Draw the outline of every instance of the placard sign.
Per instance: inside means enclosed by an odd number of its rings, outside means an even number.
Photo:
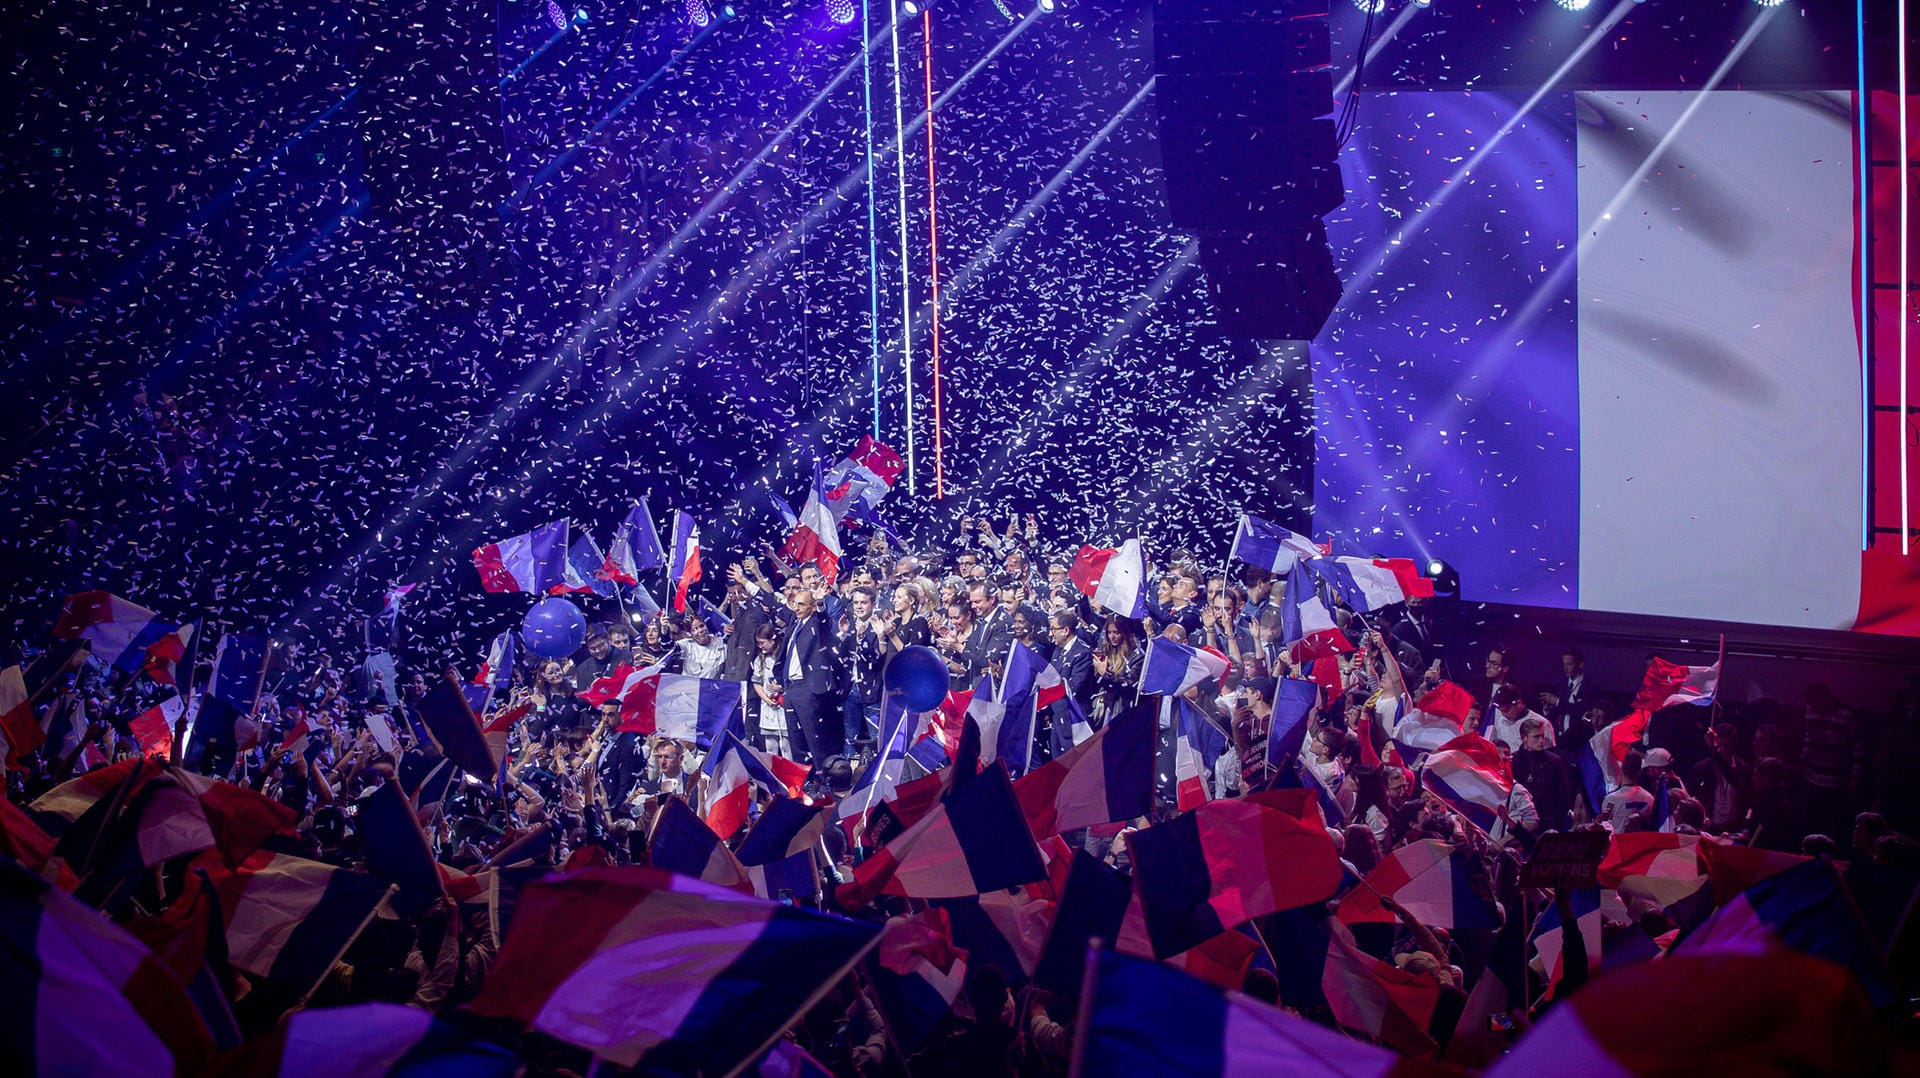
[[[1520,883],[1522,887],[1560,887],[1572,889],[1591,889],[1597,887],[1596,870],[1610,847],[1610,836],[1604,831],[1553,832],[1540,836],[1531,855],[1522,868]]]

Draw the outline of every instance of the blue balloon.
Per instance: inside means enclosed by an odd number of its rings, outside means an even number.
[[[585,642],[587,620],[573,603],[563,598],[548,597],[535,604],[523,620],[522,637],[529,651],[545,659],[564,659],[576,652]]]
[[[883,673],[883,685],[888,694],[901,693],[909,711],[922,712],[936,709],[949,693],[950,677],[946,661],[932,649],[922,646],[912,646],[904,649],[890,659]]]

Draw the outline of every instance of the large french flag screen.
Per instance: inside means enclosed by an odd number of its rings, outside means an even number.
[[[1843,92],[1721,92],[1560,92],[1537,96],[1425,91],[1368,96],[1365,120],[1342,156],[1349,201],[1329,222],[1348,293],[1313,350],[1317,436],[1315,530],[1348,548],[1442,558],[1458,569],[1465,599],[1807,627],[1852,628],[1860,607],[1862,504],[1861,376],[1854,322],[1855,192],[1851,98]]]

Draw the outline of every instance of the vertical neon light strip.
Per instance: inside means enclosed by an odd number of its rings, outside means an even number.
[[[1856,0],[1857,62],[1858,198],[1858,258],[1862,441],[1861,446],[1862,551],[1869,549],[1873,540],[1871,480],[1872,397],[1873,280],[1870,267],[1872,167],[1869,143],[1871,108],[1866,71],[1866,35],[1865,0]]]
[[[935,466],[935,498],[944,498],[943,442],[940,351],[940,301],[935,174],[935,128],[930,9],[923,9],[923,54],[925,78],[929,232],[930,244],[929,252],[931,289],[931,332],[930,339],[933,391]]]
[[[879,441],[881,434],[881,370],[879,324],[879,265],[874,166],[875,159],[873,130],[872,67],[869,0],[861,0],[861,19],[868,219],[869,232],[870,308],[870,333],[872,376],[872,436]]]
[[[1909,384],[1909,231],[1909,151],[1908,142],[1907,17],[1905,0],[1897,5],[1897,93],[1899,156],[1899,274],[1898,297],[1899,426],[1898,431],[1901,538],[1901,550],[1904,557],[1911,549],[1909,456],[1908,436]]]
[[[911,334],[910,268],[908,247],[907,190],[904,140],[905,130],[902,96],[902,74],[898,32],[899,0],[891,0],[890,38],[892,55],[895,127],[896,137],[900,144],[895,155],[898,190],[898,230],[901,277],[902,361],[905,383],[905,420],[907,440],[906,467],[909,496],[917,494],[917,440],[915,427],[916,409]]]

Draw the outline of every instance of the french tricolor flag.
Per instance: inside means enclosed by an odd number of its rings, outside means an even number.
[[[673,597],[672,605],[675,611],[684,612],[687,608],[687,590],[702,577],[699,534],[697,524],[692,517],[683,511],[676,509],[673,527],[671,552],[669,557],[667,574]]]
[[[639,574],[663,564],[664,558],[656,527],[646,502],[644,498],[638,500],[619,530],[607,553],[598,576],[618,584],[631,586],[639,583]]]
[[[1140,541],[1136,538],[1127,540],[1119,549],[1098,548],[1083,544],[1070,569],[1070,578],[1079,589],[1101,607],[1111,612],[1135,618],[1143,618],[1148,615],[1145,592],[1146,568]]]
[[[1348,893],[1342,900],[1337,915],[1342,924],[1398,924],[1398,916],[1384,907],[1382,898],[1390,898],[1424,924],[1454,929],[1500,927],[1500,916],[1476,890],[1472,872],[1474,855],[1443,840],[1425,839],[1397,848],[1366,875],[1362,886]]]
[[[1323,550],[1308,537],[1248,514],[1242,513],[1228,557],[1268,570],[1277,576],[1289,575],[1300,560],[1321,558]]]
[[[584,1049],[601,1060],[651,1073],[726,1075],[741,1073],[846,974],[878,937],[881,927],[765,901],[666,871],[636,867],[599,867],[552,875],[525,885],[520,894],[511,930],[470,1009],[486,1018],[507,1019]]]
[[[486,656],[470,684],[481,691],[466,693],[470,705],[476,714],[485,713],[495,692],[511,687],[516,651],[513,634],[510,630],[499,634],[492,640]]]
[[[0,766],[13,767],[21,757],[36,750],[45,741],[45,735],[34,714],[21,666],[15,665],[0,671]]]
[[[1227,745],[1226,735],[1189,700],[1179,697],[1169,697],[1162,700],[1163,709],[1172,708],[1173,728],[1177,731],[1175,770],[1178,811],[1188,811],[1210,800],[1207,782]]]
[[[1449,742],[1427,758],[1422,777],[1423,785],[1485,832],[1492,828],[1501,810],[1505,808],[1512,791],[1512,781],[1508,765],[1494,744],[1478,734],[1467,733]]]
[[[890,491],[904,469],[904,463],[897,452],[869,436],[863,436],[852,451],[829,471],[820,485],[826,493],[824,500],[833,520],[837,522],[851,514],[857,519],[869,515]]]
[[[1692,666],[1673,663],[1656,656],[1650,660],[1640,689],[1632,705],[1634,710],[1657,711],[1670,706],[1689,704],[1705,707],[1714,703],[1724,655],[1724,636],[1720,645],[1720,657],[1712,664],[1705,666]]]
[[[1152,805],[1154,764],[1157,745],[1154,711],[1150,702],[1119,712],[1102,728],[1074,748],[1014,782],[1014,792],[1034,837],[1041,840],[1066,831],[1147,815]]]
[[[751,748],[730,731],[723,733],[717,748],[703,761],[702,770],[709,778],[706,824],[722,839],[730,839],[747,821],[752,798],[752,788],[756,785],[772,794],[798,798],[808,772],[807,766]]]
[[[1393,1050],[1370,1044],[1235,991],[1222,992],[1203,981],[1164,964],[1103,950],[1097,956],[1093,993],[1088,1009],[1081,1072],[1089,1075],[1172,1074],[1215,1075],[1242,1078],[1280,1073],[1345,1078],[1387,1078],[1415,1067]]]
[[[685,800],[677,796],[662,799],[648,836],[649,863],[654,867],[676,872],[745,894],[751,894],[753,890],[747,871],[724,841],[702,822]]]
[[[635,676],[622,700],[622,722],[619,729],[656,734],[691,743],[704,750],[715,744],[734,725],[733,720],[742,707],[745,683],[695,677],[686,675],[643,671]]]
[[[457,1074],[478,1078],[509,1078],[525,1070],[516,1055],[447,1023],[420,1008],[385,1002],[372,1002],[340,1007],[293,1010],[279,1027],[248,1042],[237,1052],[244,1073],[283,1076],[335,1073],[386,1074],[419,1072]]]
[[[1416,701],[1400,716],[1389,735],[1409,758],[1424,752],[1437,750],[1461,735],[1465,718],[1473,703],[1471,693],[1452,682],[1443,681]]]
[[[1434,595],[1433,583],[1421,575],[1416,565],[1409,559],[1368,559],[1352,557],[1314,559],[1306,563],[1309,569],[1326,581],[1335,594],[1355,610],[1365,613],[1403,602],[1410,597],[1430,597]]]
[[[1312,577],[1307,570],[1297,565],[1287,580],[1282,603],[1282,619],[1283,641],[1291,647],[1294,662],[1328,658],[1354,649],[1317,593]]]
[[[817,487],[809,495],[782,550],[782,557],[792,565],[815,564],[824,579],[830,584],[836,581],[839,562],[843,552],[836,519],[825,503]]]
[[[1157,637],[1149,641],[1142,666],[1139,690],[1142,694],[1175,696],[1204,681],[1224,677],[1231,665],[1227,659],[1212,649],[1191,647],[1163,637]]]
[[[564,582],[569,529],[568,520],[560,519],[528,533],[481,546],[473,552],[473,560],[484,590],[491,592],[518,592],[545,593]]]
[[[607,558],[589,532],[584,532],[572,541],[562,565],[562,581],[548,589],[550,594],[592,593],[605,597],[614,597],[616,585],[611,579],[602,578],[602,574]]]
[[[958,784],[941,802],[855,869],[853,880],[840,886],[836,894],[844,908],[860,908],[882,893],[927,899],[968,897],[1046,879],[1046,868],[1003,767],[992,767]]]
[[[176,630],[176,626],[158,620],[154,612],[103,590],[69,595],[51,632],[56,638],[87,641],[92,656],[107,664],[126,671],[138,670],[146,659],[148,647]]]
[[[997,759],[1005,761],[1011,773],[1017,777],[1025,773],[1031,765],[1033,742],[1039,711],[1065,695],[1064,684],[1048,662],[1035,651],[1016,641],[1010,647],[1002,678],[991,698],[976,693],[969,709],[981,731],[983,765]]]

